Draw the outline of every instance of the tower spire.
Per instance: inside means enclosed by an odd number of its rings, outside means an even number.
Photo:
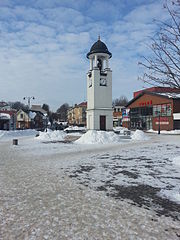
[[[100,33],[98,36],[98,40],[100,40]]]

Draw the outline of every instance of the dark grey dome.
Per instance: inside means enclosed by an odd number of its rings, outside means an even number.
[[[111,59],[112,55],[108,50],[107,46],[100,40],[100,36],[98,40],[98,41],[93,44],[91,48],[89,53],[87,54],[87,58],[89,58],[89,55],[96,53],[105,53],[109,55],[109,59],[110,57]]]

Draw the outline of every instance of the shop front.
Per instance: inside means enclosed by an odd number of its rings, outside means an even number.
[[[174,99],[168,96],[168,97],[163,95],[147,92],[143,92],[129,102],[126,107],[129,108],[130,128],[133,129],[138,129],[147,130],[152,129],[157,131],[160,127],[161,130],[171,130],[175,128],[179,128],[179,122],[174,119],[173,115],[175,110],[179,111],[180,105],[180,99]]]

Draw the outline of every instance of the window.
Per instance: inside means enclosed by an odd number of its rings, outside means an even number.
[[[171,104],[167,104],[167,116],[171,116]]]
[[[153,115],[154,117],[158,117],[159,115],[162,116],[171,116],[171,104],[164,104],[160,105],[154,105],[153,108]]]
[[[21,120],[22,119],[23,119],[24,116],[22,112],[20,115]]]

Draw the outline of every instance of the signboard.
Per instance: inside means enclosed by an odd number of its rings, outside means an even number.
[[[140,101],[139,106],[147,106],[152,105],[152,100],[148,100],[150,101],[141,102]]]
[[[166,117],[160,117],[160,125],[169,125],[169,119]],[[159,118],[155,118],[155,124],[158,125],[159,125]]]

